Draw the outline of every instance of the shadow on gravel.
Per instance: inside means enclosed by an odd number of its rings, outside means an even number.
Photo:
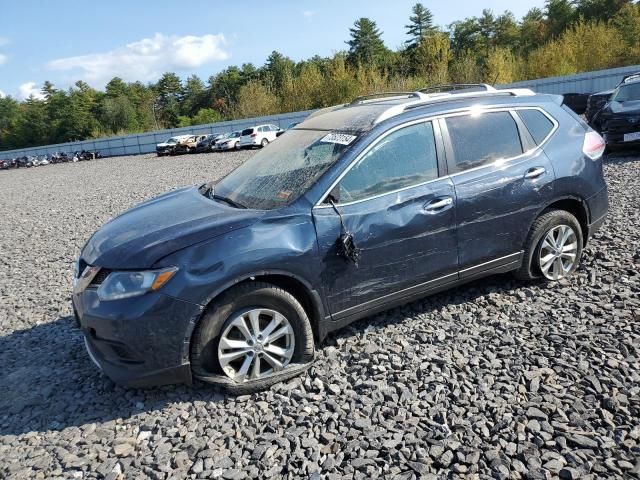
[[[86,353],[81,333],[76,327],[72,317],[63,317],[56,320],[12,333],[0,338],[0,435],[17,435],[29,432],[41,432],[49,430],[61,430],[68,427],[132,417],[137,414],[163,409],[168,403],[198,400],[211,401],[221,401],[224,397],[207,386],[199,387],[173,386],[144,390],[124,389],[114,384],[95,367]]]

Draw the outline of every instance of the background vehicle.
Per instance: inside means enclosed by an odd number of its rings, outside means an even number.
[[[223,136],[220,134],[209,134],[197,142],[195,150],[198,153],[208,152],[213,150],[216,141],[220,139]]]
[[[156,150],[157,156],[161,156],[168,155],[172,153],[175,146],[181,141],[189,137],[189,135],[178,135],[180,136],[175,136],[168,139],[164,142],[160,143],[156,145]]]
[[[276,135],[278,137],[280,136],[287,131],[294,128],[294,127],[300,123],[301,122],[291,122],[283,131],[282,129],[277,132]]]
[[[216,150],[236,150],[240,148],[239,142],[242,131],[235,131],[228,134],[223,135],[223,137],[216,142],[215,147]]]
[[[615,90],[610,99],[592,119],[593,126],[602,133],[608,147],[631,146],[640,146],[640,74],[626,78]]]
[[[593,124],[593,120],[596,114],[607,104],[615,90],[614,89],[604,91],[595,93],[589,96],[585,113],[586,118],[588,123],[598,130],[599,126]],[[624,83],[628,80],[640,76],[640,72],[625,75],[620,83],[616,87],[616,88]]]
[[[201,134],[199,135],[192,135],[188,136],[177,143],[174,147],[171,153],[173,155],[195,152],[197,147],[198,142],[203,141],[206,137],[206,135]]]
[[[253,391],[301,372],[313,359],[315,346],[331,331],[379,311],[490,274],[512,271],[520,278],[554,281],[568,276],[577,268],[585,241],[603,224],[609,206],[601,158],[605,145],[599,135],[562,103],[562,98],[519,89],[497,91],[485,85],[484,91],[430,95],[417,92],[359,98],[349,105],[322,109],[218,182],[172,191],[135,207],[102,226],[85,245],[78,262],[72,301],[91,356],[115,382],[132,385],[190,382],[193,376],[237,392]]]
[[[263,147],[277,138],[277,134],[280,130],[280,128],[272,124],[265,125],[260,125],[244,129],[241,133],[239,144],[241,148]]]

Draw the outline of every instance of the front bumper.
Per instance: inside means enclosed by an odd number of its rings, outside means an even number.
[[[192,324],[201,315],[202,307],[158,293],[151,293],[129,299],[101,302],[95,288],[89,288],[71,297],[78,324],[82,330],[85,337],[86,347],[91,358],[107,376],[120,385],[132,387],[145,387],[178,383],[191,384],[191,371],[189,361],[189,334]]]

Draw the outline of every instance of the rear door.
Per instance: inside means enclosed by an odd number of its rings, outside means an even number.
[[[542,143],[555,127],[551,119],[538,110],[532,109],[548,125],[538,133],[539,141],[535,141],[519,116],[513,111],[505,110],[458,114],[440,120],[447,150],[448,169],[454,184],[457,200],[457,229],[460,271],[461,278],[477,275],[494,267],[517,265],[520,260],[526,237],[539,209],[552,198],[555,175],[551,163],[541,148],[536,147],[536,143]]]
[[[452,181],[444,173],[437,160],[444,157],[437,125],[424,121],[395,129],[378,138],[350,167],[332,190],[338,203],[336,207],[344,222],[345,230],[352,234],[360,255],[357,265],[339,254],[339,238],[343,232],[339,214],[328,204],[318,205],[313,211],[323,269],[321,274],[325,296],[334,319],[345,318],[457,279],[457,253],[455,229],[455,195]]]

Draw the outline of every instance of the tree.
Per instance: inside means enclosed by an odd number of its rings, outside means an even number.
[[[448,67],[451,59],[450,40],[447,34],[439,32],[433,32],[423,37],[413,52],[414,68],[416,74],[430,84],[443,84],[448,82]]]
[[[411,38],[406,43],[407,49],[414,49],[426,35],[435,31],[436,29],[433,23],[433,16],[430,10],[421,3],[417,3],[412,8],[413,15],[409,16],[410,23],[405,26],[407,35]]]
[[[575,10],[570,0],[547,0],[545,9],[546,25],[546,29],[549,36],[548,38],[555,38],[561,35],[575,19]]]
[[[249,118],[269,115],[277,112],[278,101],[276,96],[263,84],[259,81],[251,81],[241,88],[238,97],[238,101],[235,110],[235,118]]]
[[[206,107],[208,103],[205,86],[201,79],[197,75],[193,75],[187,78],[182,94],[181,109],[182,113],[187,116],[193,116],[202,108]]]
[[[274,50],[267,59],[264,69],[264,80],[266,85],[273,91],[279,91],[282,87],[286,78],[292,75],[295,63],[289,58]],[[247,83],[252,80],[251,78],[244,78]]]
[[[201,108],[197,113],[191,120],[190,125],[198,125],[209,124],[219,122],[223,119],[220,113],[213,109],[209,108]]]
[[[159,112],[159,117],[164,126],[171,128],[177,126],[178,122],[178,117],[180,113],[180,103],[182,99],[183,93],[182,83],[179,77],[175,73],[167,72],[160,78],[155,87],[157,95],[156,99]]]
[[[136,117],[136,109],[128,97],[124,95],[115,97],[107,96],[102,100],[100,108],[101,112],[100,118],[103,129],[111,133],[116,134],[120,132],[129,132],[135,130],[137,126]]]
[[[631,50],[631,59],[634,63],[640,60],[638,55],[640,52],[640,4],[636,4],[628,3],[622,7],[614,17],[612,23],[620,33],[625,42]]]
[[[543,43],[546,36],[546,30],[543,11],[535,6],[522,18],[520,29],[520,39],[519,43],[520,51],[526,55]]]
[[[379,31],[375,22],[364,17],[357,20],[354,25],[350,30],[351,39],[346,42],[349,46],[348,60],[353,65],[363,64],[364,65],[378,65],[387,51],[381,38],[381,32]]]
[[[580,18],[584,21],[600,21],[607,22],[621,10],[626,5],[633,5],[632,0],[577,0],[575,12],[577,17]]]

